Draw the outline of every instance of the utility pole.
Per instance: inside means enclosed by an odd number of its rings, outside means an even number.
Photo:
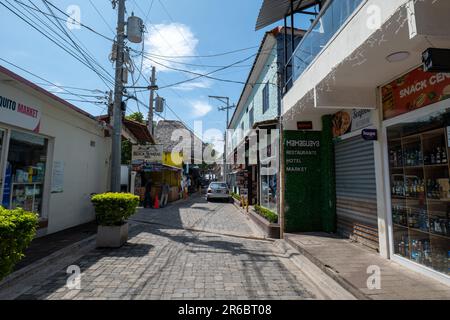
[[[219,107],[218,110],[221,111],[226,111],[227,113],[226,125],[225,134],[225,140],[224,138],[225,143],[223,160],[224,162],[224,174],[225,182],[228,182],[228,170],[226,161],[227,153],[226,155],[227,147],[227,132],[229,124],[229,110],[233,109],[236,107],[234,105],[230,106],[229,100],[230,101],[229,97],[215,96],[209,96],[209,98],[215,99],[222,102],[222,103],[226,103],[226,107]]]
[[[156,85],[156,68],[152,66],[152,75],[150,81],[151,82],[149,110],[148,121],[148,128],[152,136],[154,135],[153,121],[154,115],[153,116],[154,101],[154,97]]]
[[[122,111],[121,109],[123,96],[123,77],[124,55],[125,27],[125,0],[117,0],[112,3],[118,4],[117,42],[115,77],[114,104],[113,109],[113,125],[112,148],[111,179],[111,192],[120,192],[121,180],[120,182],[121,174],[121,159]]]

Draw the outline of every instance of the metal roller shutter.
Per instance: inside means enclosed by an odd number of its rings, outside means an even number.
[[[338,142],[335,146],[336,186],[337,206],[337,223],[338,233],[343,236],[362,243],[374,249],[379,249],[378,238],[377,207],[376,184],[374,157],[374,149],[373,142],[367,141],[358,136],[358,137]]]

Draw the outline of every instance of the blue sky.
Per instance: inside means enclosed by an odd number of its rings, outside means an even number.
[[[127,0],[127,15],[134,14],[146,20],[147,32],[145,39],[145,52],[167,56],[205,56],[239,49],[259,46],[263,33],[274,26],[255,33],[254,28],[262,0]],[[97,75],[54,44],[4,7],[0,5],[0,30],[2,30],[2,46],[1,57],[59,85],[106,91],[107,87]],[[161,89],[158,94],[165,98],[172,111],[166,110],[162,115],[168,119],[182,118],[192,128],[195,120],[202,120],[204,129],[216,128],[224,130],[226,114],[217,110],[219,102],[209,99],[208,95],[230,96],[231,102],[237,104],[243,85],[219,82],[203,78],[171,89]],[[147,59],[143,60],[144,76],[149,77],[151,65],[155,64],[158,70],[158,85],[162,86],[185,80],[195,76],[173,71],[156,64],[155,61],[173,67],[189,70],[193,72],[204,73],[249,57],[257,52],[257,48],[245,51],[220,57],[186,58],[172,58],[167,61],[152,57],[153,61]],[[113,37],[116,23],[116,13],[109,0],[50,0],[54,5],[66,12],[71,5],[79,6],[81,15],[80,19],[82,23],[109,37]],[[85,29],[71,30],[71,35],[79,40],[103,67],[112,75],[113,69],[108,57],[111,50],[111,42]],[[237,66],[214,74],[216,77],[240,81],[245,81],[254,59],[253,57]],[[105,113],[105,106],[79,102],[72,102],[76,105],[95,115]],[[1,64],[33,81],[43,82],[1,61]],[[8,1],[31,17],[16,0],[1,0],[9,6]],[[128,112],[138,111],[138,106],[131,100],[128,104]],[[43,1],[32,0],[41,10],[48,12]],[[148,92],[138,94],[139,98],[147,103]],[[50,23],[40,12],[31,11],[48,24]],[[91,96],[92,92],[69,89],[75,92]],[[60,92],[61,97],[71,99],[81,99]],[[141,50],[141,44],[129,44],[134,50]],[[133,61],[140,68],[141,58],[136,56]],[[18,0],[29,6],[30,0]],[[46,88],[58,92],[62,90],[46,86]],[[138,85],[146,85],[145,81],[141,78]],[[140,111],[148,113],[141,104]],[[88,100],[96,100],[92,97],[84,97]]]

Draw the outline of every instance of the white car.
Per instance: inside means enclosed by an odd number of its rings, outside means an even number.
[[[223,182],[212,182],[209,186],[207,190],[206,199],[207,201],[214,200],[224,200],[231,201],[232,197],[229,189],[227,183]]]

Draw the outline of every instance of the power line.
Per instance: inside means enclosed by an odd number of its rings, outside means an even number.
[[[91,103],[90,102],[77,94],[70,91],[61,86],[58,85],[46,79],[31,72],[5,59],[0,57],[0,60],[24,72],[51,85],[75,96],[77,96],[81,98],[82,102],[89,103]]]
[[[59,85],[58,88],[64,88],[77,90],[82,91],[90,92],[105,93],[105,92],[98,89],[91,89],[76,87],[71,86],[67,86]],[[54,86],[47,83],[42,83],[36,82],[37,85],[46,86]]]
[[[50,36],[45,33],[33,24],[31,23],[32,19],[21,11],[7,0],[5,1],[16,10],[21,13],[19,14],[8,6],[3,2],[0,1],[0,4],[19,18],[34,29],[56,45],[80,62],[90,69],[96,73],[97,73],[97,71],[93,69],[76,54],[65,47],[56,40],[54,39]],[[52,28],[47,25],[38,18],[38,20],[49,28],[54,32],[55,32]],[[99,75],[101,79],[103,77]],[[29,19],[30,21],[26,20]]]
[[[246,48],[240,49],[239,49],[227,52],[220,53],[207,55],[184,56],[174,56],[162,55],[151,53],[145,52],[145,54],[153,56],[160,58],[179,59],[184,59],[189,58],[193,59],[198,58],[211,58],[223,56],[232,54],[251,50],[260,47],[258,46],[254,46]]]
[[[70,23],[74,25],[78,25],[102,37],[107,40],[108,40],[112,42],[115,40],[104,35],[92,28],[78,21],[63,11],[58,9],[58,11],[59,11],[66,16],[66,18],[56,17],[58,19],[62,21]],[[44,12],[38,8],[35,8],[28,5],[18,0],[14,1],[24,6],[25,6],[32,10],[42,13],[42,14],[52,16],[52,15],[45,12]],[[52,4],[48,2],[50,5],[56,7]]]
[[[115,32],[108,22],[106,20],[104,17],[95,5],[91,0],[89,0],[89,1],[91,5],[103,21],[105,24],[114,35],[115,35]]]
[[[55,26],[58,27],[56,24],[58,24],[60,29],[73,44],[76,48],[77,51],[84,57],[86,61],[97,74],[97,75],[101,76],[101,75],[92,64],[91,61],[95,64],[108,75],[112,78],[113,77],[109,75],[109,72],[98,63],[89,51],[78,38],[77,38],[70,29],[69,32],[79,41],[82,47],[83,45],[84,51],[69,34],[62,25],[60,21],[55,18],[56,22]],[[49,2],[45,0],[41,0],[46,6],[50,13],[55,17],[56,17],[54,13],[48,4]],[[104,84],[108,87],[109,87],[107,83],[103,80],[103,77],[101,77]]]

